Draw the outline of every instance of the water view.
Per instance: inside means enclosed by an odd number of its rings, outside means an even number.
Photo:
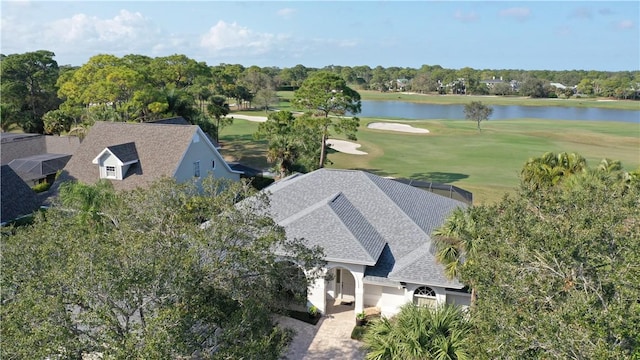
[[[492,105],[493,113],[490,119],[494,120],[528,118],[595,121],[610,121],[640,123],[640,111],[596,108],[556,107],[522,106],[506,106]],[[415,103],[399,101],[380,101],[364,100],[362,104],[362,112],[358,116],[365,117],[396,118],[417,120],[418,119],[464,119],[464,105],[448,105]]]

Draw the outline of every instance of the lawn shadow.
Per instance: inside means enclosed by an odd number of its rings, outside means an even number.
[[[457,173],[437,172],[424,172],[422,173],[415,173],[411,175],[410,179],[423,181],[437,183],[441,183],[446,184],[455,182],[470,177],[466,174]]]

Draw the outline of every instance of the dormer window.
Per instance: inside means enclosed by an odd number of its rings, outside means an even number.
[[[116,167],[114,166],[105,166],[106,172],[106,177],[109,178],[116,178]]]
[[[132,142],[107,147],[103,150],[93,159],[92,163],[98,165],[100,178],[120,180],[125,178],[130,167],[134,164],[139,162],[137,151],[134,143]]]

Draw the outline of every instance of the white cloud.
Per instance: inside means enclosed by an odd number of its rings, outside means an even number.
[[[277,15],[282,17],[285,18],[290,18],[294,13],[295,15],[296,10],[291,8],[284,8],[277,11]]]
[[[200,45],[204,48],[214,51],[224,51],[236,54],[243,54],[254,55],[267,53],[279,44],[286,40],[287,35],[276,35],[268,33],[260,33],[235,23],[228,23],[220,21],[215,25],[209,31],[201,37]]]
[[[465,13],[459,10],[454,14],[454,18],[459,21],[464,22],[473,22],[477,20],[478,19],[478,15],[474,12]]]
[[[65,42],[73,42],[77,44],[79,42],[117,43],[125,41],[140,40],[151,40],[150,35],[154,35],[155,31],[148,20],[141,14],[137,12],[133,13],[126,10],[121,10],[116,16],[110,19],[102,19],[94,16],[90,16],[83,14],[76,14],[69,18],[62,19],[55,21],[47,26],[46,36],[51,40],[59,39]]]
[[[623,30],[632,29],[637,29],[636,25],[635,24],[632,20],[624,19],[626,20],[622,20],[616,23],[616,28]]]
[[[499,12],[499,15],[503,17],[511,17],[521,21],[525,20],[530,17],[531,13],[531,9],[524,7],[514,7],[510,8],[504,9]]]

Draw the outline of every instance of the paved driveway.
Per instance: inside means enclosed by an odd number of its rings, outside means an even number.
[[[297,332],[283,359],[292,360],[363,360],[365,353],[361,348],[361,343],[350,338],[351,333],[355,324],[355,314],[352,306],[338,305],[329,308],[327,314],[314,326],[298,320],[286,317],[278,317],[278,322],[281,326],[291,328]]]

